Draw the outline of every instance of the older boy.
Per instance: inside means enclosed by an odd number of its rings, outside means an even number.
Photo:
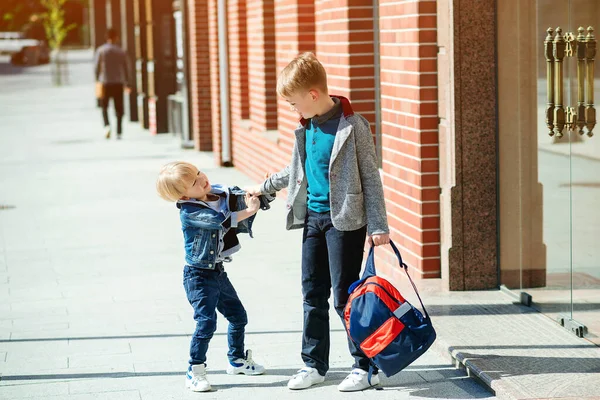
[[[366,235],[375,246],[389,243],[389,234],[383,193],[374,146],[368,121],[354,112],[347,98],[328,95],[326,70],[312,53],[305,53],[292,60],[278,78],[277,91],[301,117],[299,126],[295,131],[296,139],[290,165],[279,172],[271,175],[259,186],[248,190],[253,194],[272,193],[287,187],[287,229],[303,228],[302,261],[302,289],[304,301],[304,322],[301,353],[305,366],[288,381],[289,389],[304,389],[323,381],[329,366],[329,295],[333,287],[335,311],[342,317],[350,285],[359,278]],[[337,388],[341,391],[359,391],[379,384],[377,370],[368,382],[369,360],[352,341],[348,340],[350,352],[355,358],[353,370]]]

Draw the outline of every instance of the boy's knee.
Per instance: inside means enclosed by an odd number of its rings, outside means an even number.
[[[198,322],[194,333],[194,337],[201,339],[207,340],[212,338],[216,329],[216,323],[211,323],[201,322],[203,323]]]
[[[240,313],[230,317],[229,322],[235,327],[244,327],[248,324],[247,314],[245,310],[242,310],[244,311]]]
[[[313,308],[324,309],[328,309],[329,307],[328,296],[327,297],[323,296],[310,296],[304,298],[304,303],[305,305]]]

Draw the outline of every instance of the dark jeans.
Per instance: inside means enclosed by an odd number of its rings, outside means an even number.
[[[108,109],[110,99],[112,98],[117,118],[117,134],[122,134],[122,119],[124,112],[124,96],[123,92],[124,88],[123,84],[104,84],[104,95],[101,102],[103,118],[104,122],[104,127],[109,126]]]
[[[366,226],[354,231],[339,231],[333,226],[329,212],[321,213],[308,210],[303,236],[302,257],[302,283],[304,315],[304,322],[302,342],[302,357],[305,364],[310,367],[316,368],[321,375],[325,375],[329,367],[330,338],[329,333],[329,299],[331,288],[333,288],[335,310],[343,321],[343,310],[349,296],[348,287],[359,278],[366,236]],[[369,358],[348,338],[350,352],[355,360],[354,367],[369,371]]]
[[[210,340],[216,330],[217,316],[217,310],[229,321],[228,336],[228,343],[229,347],[228,356],[231,361],[245,357],[244,350],[244,334],[247,321],[247,314],[236,292],[222,267],[219,263],[216,270],[207,270],[185,266],[184,271],[184,285],[188,299],[194,310],[194,318],[197,324],[190,345],[190,364],[201,364],[206,362],[206,354]]]

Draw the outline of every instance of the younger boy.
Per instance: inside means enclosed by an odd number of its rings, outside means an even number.
[[[157,182],[157,191],[163,199],[176,202],[179,209],[185,245],[184,286],[188,300],[194,310],[194,318],[197,323],[190,345],[190,357],[186,380],[186,386],[193,391],[200,392],[210,391],[211,387],[206,375],[206,355],[209,343],[216,329],[217,309],[229,322],[228,337],[229,353],[228,374],[258,375],[264,373],[264,367],[253,362],[251,350],[244,351],[244,333],[247,322],[246,312],[223,267],[223,261],[230,261],[230,256],[239,250],[240,246],[236,236],[237,231],[251,233],[251,223],[260,206],[259,198],[231,188],[225,188],[220,185],[211,185],[206,175],[191,164],[184,162],[173,162],[164,166],[160,172]]]
[[[253,194],[273,193],[287,187],[287,229],[303,228],[302,259],[302,283],[304,318],[301,355],[305,366],[287,382],[290,389],[304,389],[322,382],[329,367],[329,296],[333,288],[335,311],[342,317],[350,285],[359,278],[366,235],[375,246],[389,243],[389,233],[382,185],[369,123],[365,118],[355,113],[347,98],[328,95],[326,70],[312,53],[304,53],[290,62],[278,76],[277,91],[300,116],[300,125],[295,131],[295,142],[290,164],[280,172],[271,175],[259,186],[247,191]],[[338,387],[340,391],[359,391],[379,384],[377,369],[369,382],[368,375],[370,359],[349,339],[349,349],[355,361],[352,371]]]

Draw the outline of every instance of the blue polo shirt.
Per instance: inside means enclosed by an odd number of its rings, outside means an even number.
[[[313,211],[318,212],[326,212],[330,210],[329,166],[333,147],[342,112],[341,106],[338,99],[333,98],[336,103],[334,107],[329,111],[321,116],[314,117],[307,123],[305,137],[306,142],[305,146],[306,154],[305,168],[308,185],[307,189],[308,193],[308,208]]]

